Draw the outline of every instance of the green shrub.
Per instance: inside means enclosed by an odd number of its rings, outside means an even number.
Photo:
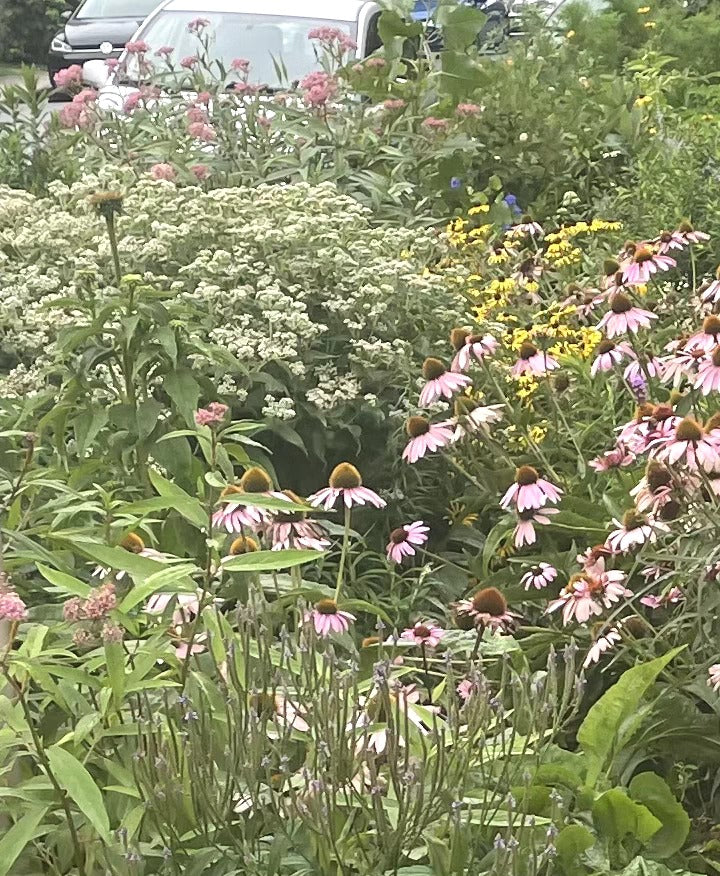
[[[0,10],[0,60],[16,63],[21,62],[42,62],[46,58],[50,40],[58,29],[60,21],[60,13],[68,6],[63,0],[4,0]]]

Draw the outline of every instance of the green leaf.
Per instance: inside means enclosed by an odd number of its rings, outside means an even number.
[[[161,496],[173,500],[173,507],[189,522],[198,529],[205,529],[208,524],[207,515],[202,505],[196,498],[192,497],[181,488],[151,469],[149,475],[152,485]]]
[[[358,599],[351,599],[347,600],[343,600],[340,607],[343,610],[347,609],[351,611],[363,611],[374,615],[381,618],[387,625],[392,626],[393,622],[387,614],[378,606],[364,600]]]
[[[144,579],[142,583],[132,588],[126,595],[118,607],[120,611],[127,612],[158,591],[175,592],[193,592],[195,588],[188,576],[196,569],[192,564],[182,564],[163,568]]]
[[[260,572],[279,570],[317,561],[325,556],[325,552],[306,550],[280,550],[276,551],[264,550],[237,556],[223,563],[222,568],[229,571]]]
[[[602,838],[613,841],[621,841],[629,834],[645,845],[662,827],[660,820],[653,815],[648,808],[630,799],[626,792],[619,788],[613,788],[600,796],[595,802],[592,809],[592,816],[595,827]]]
[[[587,784],[593,786],[612,754],[628,741],[637,728],[637,722],[632,722],[620,733],[621,726],[635,714],[646,692],[664,668],[686,646],[681,646],[647,663],[629,668],[620,678],[589,710],[578,731],[577,739],[587,758],[588,764]]]
[[[11,872],[14,864],[24,849],[34,837],[38,826],[47,812],[48,807],[30,810],[17,821],[4,835],[0,840],[0,876],[4,876]]]
[[[648,850],[655,858],[668,858],[681,849],[688,835],[690,828],[690,820],[682,805],[678,802],[665,781],[655,773],[647,772],[634,776],[627,790],[633,799],[645,805],[662,823],[662,827],[652,838]]]
[[[235,493],[222,498],[218,504],[220,506],[225,505],[229,506],[238,505],[253,507],[258,507],[271,510],[278,510],[298,512],[305,512],[313,510],[311,505],[294,503],[289,500],[284,500],[270,496],[266,496],[259,494],[239,494]]]
[[[191,371],[187,369],[179,369],[165,376],[163,383],[163,387],[174,404],[189,426],[194,426],[194,414],[197,408],[201,390]]]
[[[73,548],[106,567],[116,570],[120,570],[145,578],[164,568],[162,564],[149,558],[138,555],[119,547],[110,547],[106,545],[94,542],[86,542],[75,539],[72,543]]]
[[[647,860],[638,856],[629,863],[621,872],[620,876],[699,876],[699,874],[684,870],[680,871],[671,871],[668,867],[661,863]]]
[[[104,804],[102,794],[86,767],[70,753],[64,749],[57,747],[49,747],[46,752],[49,763],[57,781],[104,840],[109,843],[110,826],[109,820]]]
[[[585,827],[578,824],[572,824],[563,828],[558,834],[555,841],[559,862],[566,873],[571,874],[583,870],[580,859],[580,855],[595,844],[595,836]]]
[[[86,450],[92,446],[94,440],[107,423],[109,416],[107,407],[89,407],[81,412],[72,422],[75,433],[77,445],[77,456],[81,459],[84,457]]]
[[[68,593],[85,598],[91,593],[91,586],[85,582],[65,573],[50,568],[38,562],[37,561],[36,565],[41,575],[57,589],[64,593]]]
[[[442,37],[443,47],[448,50],[464,51],[474,44],[484,25],[487,17],[480,9],[469,6],[445,3],[440,4],[437,10],[436,19],[442,30]]]
[[[113,695],[113,701],[115,709],[119,710],[122,704],[125,686],[125,668],[124,651],[121,642],[105,642],[104,647],[109,684]]]

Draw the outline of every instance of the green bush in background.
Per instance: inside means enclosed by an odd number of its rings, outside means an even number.
[[[39,62],[45,58],[50,40],[59,27],[61,12],[69,6],[62,0],[5,0],[0,6],[0,62],[18,63],[23,62]]]

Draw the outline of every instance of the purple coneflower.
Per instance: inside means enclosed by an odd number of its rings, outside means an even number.
[[[433,424],[425,418],[420,416],[411,416],[406,423],[406,431],[410,439],[403,451],[402,458],[409,463],[415,463],[427,453],[436,451],[453,443],[455,439],[452,422],[448,420]]]
[[[545,352],[539,350],[531,341],[526,341],[521,344],[519,354],[519,358],[511,370],[511,376],[516,378],[524,374],[528,373],[535,376],[542,376],[549,372],[560,368],[559,363],[552,357]]]
[[[455,405],[456,425],[454,435],[454,442],[468,435],[482,433],[488,433],[490,425],[497,423],[502,419],[502,410],[505,406],[501,404],[485,406],[479,406],[473,400],[463,396],[456,399]]]
[[[576,556],[576,560],[581,566],[584,573],[593,578],[598,578],[606,572],[605,560],[612,555],[612,551],[603,544],[599,544],[586,549],[585,552]]]
[[[579,623],[586,623],[591,616],[600,614],[604,608],[609,608],[623,597],[631,596],[632,592],[624,586],[625,574],[619,571],[603,572],[596,576],[586,573],[582,573],[572,576],[568,584],[561,592],[559,597],[548,604],[546,614],[562,608],[563,624],[566,625],[574,619]]]
[[[263,525],[262,532],[269,540],[273,551],[292,549],[303,549],[323,551],[330,546],[330,542],[326,537],[328,532],[318,521],[306,519],[305,512],[289,511],[276,511],[271,519]],[[290,490],[284,490],[281,494],[294,504],[303,504],[303,500]]]
[[[404,558],[416,555],[415,546],[420,546],[426,543],[428,539],[429,526],[424,525],[424,521],[417,521],[392,530],[387,547],[387,558],[397,564],[401,564]]]
[[[631,489],[630,494],[634,499],[636,506],[639,512],[657,511],[658,507],[664,503],[671,494],[673,479],[672,474],[666,466],[655,460],[649,460],[644,475],[635,487]]]
[[[457,392],[471,384],[471,379],[466,375],[447,370],[445,366],[438,358],[426,358],[423,364],[422,372],[425,379],[427,381],[421,392],[419,401],[420,407],[426,407],[439,400],[443,397],[449,399]]]
[[[702,302],[716,304],[720,302],[720,266],[718,266],[715,275],[715,279],[713,280],[704,288],[700,290]]]
[[[357,468],[349,463],[341,463],[335,467],[330,476],[328,486],[320,490],[308,498],[308,502],[315,507],[323,506],[324,510],[329,511],[341,496],[346,508],[350,508],[354,505],[364,505],[368,503],[377,508],[382,508],[386,506],[386,502],[373,491],[363,486],[362,478]]]
[[[477,682],[467,678],[459,682],[456,688],[456,690],[461,699],[465,702],[474,694],[477,692],[478,688]]]
[[[481,335],[474,334],[466,336],[464,345],[458,349],[451,365],[452,372],[466,372],[474,360],[480,362],[487,357],[492,355],[497,349],[499,345],[497,340],[490,334]]]
[[[508,632],[515,624],[516,614],[509,611],[506,599],[501,591],[494,587],[487,587],[481,589],[468,599],[459,600],[453,607],[460,622],[464,618],[471,619],[474,626],[482,626],[489,629],[493,632]]]
[[[412,628],[405,629],[401,634],[400,638],[412,642],[417,645],[431,648],[435,648],[445,634],[445,630],[440,627],[433,622],[429,621],[417,622]]]
[[[528,465],[523,465],[516,470],[515,480],[501,499],[500,506],[507,509],[513,503],[518,512],[534,509],[540,509],[549,502],[554,504],[560,501],[562,490],[557,487],[550,482],[540,477],[536,469]]]
[[[632,386],[636,381],[641,380],[644,384],[647,376],[662,379],[664,371],[664,359],[650,354],[645,355],[644,363],[642,363],[633,356],[633,360],[626,367],[623,373],[624,379]]]
[[[634,548],[641,547],[648,543],[655,543],[659,532],[668,532],[668,527],[660,521],[640,513],[636,510],[630,510],[625,513],[622,520],[612,519],[617,528],[607,538],[605,544],[615,553],[630,553]]]
[[[551,522],[548,516],[558,513],[558,509],[548,508],[544,508],[541,513],[535,510],[529,510],[518,513],[517,518],[517,523],[513,533],[515,547],[519,548],[525,545],[531,545],[535,543],[537,539],[535,529],[535,525],[547,525]]]
[[[708,358],[701,361],[699,365],[698,372],[693,382],[694,389],[700,389],[703,395],[708,395],[712,392],[716,392],[720,390],[720,346],[716,346]]]
[[[258,529],[270,520],[271,514],[265,509],[251,505],[246,505],[239,503],[229,502],[213,514],[212,522],[214,527],[223,528],[228,532],[241,532],[245,529]],[[255,466],[246,470],[241,479],[239,486],[230,485],[223,490],[220,496],[221,500],[230,496],[251,495],[256,495],[287,498],[272,490],[272,482],[266,472],[259,467]]]
[[[520,583],[528,590],[532,587],[539,590],[548,586],[557,576],[557,570],[551,565],[545,562],[540,562],[535,566],[528,570],[522,577]]]
[[[667,604],[676,604],[684,599],[684,595],[679,587],[672,587],[670,591],[664,595],[648,594],[640,598],[640,602],[647,607],[654,610],[662,607]]]
[[[507,234],[511,239],[525,236],[538,237],[542,237],[544,233],[541,225],[535,221],[528,215],[524,215],[520,217],[520,221],[511,227]]]
[[[671,465],[682,462],[691,470],[710,472],[720,469],[720,452],[717,445],[706,433],[702,425],[690,417],[685,417],[677,426],[673,437],[662,437],[651,442],[649,449],[659,460]]]
[[[712,687],[713,691],[717,692],[720,688],[720,663],[709,666],[707,684]]]
[[[657,254],[664,255],[673,250],[683,251],[689,243],[679,231],[664,231],[653,240],[653,244],[657,247]]]
[[[632,452],[622,443],[618,442],[615,447],[592,460],[588,464],[593,470],[599,473],[607,471],[611,469],[627,467],[633,464],[637,456]]]
[[[596,376],[598,372],[605,372],[613,369],[613,367],[628,358],[635,359],[635,354],[630,345],[626,342],[621,342],[617,343],[608,339],[604,339],[598,346],[596,352],[597,354],[591,366],[591,376]]]
[[[590,648],[583,663],[583,668],[587,669],[591,665],[597,663],[603,655],[613,648],[620,642],[622,638],[617,628],[612,627],[605,632],[597,636]]]
[[[323,599],[316,603],[311,611],[305,613],[305,623],[312,623],[316,634],[322,637],[327,637],[334,633],[346,633],[356,618],[353,614],[339,609],[334,599]]]
[[[610,309],[600,321],[597,327],[598,330],[604,331],[609,339],[628,332],[635,333],[642,327],[650,328],[651,320],[657,318],[656,314],[633,305],[631,300],[624,292],[619,292],[610,297]]]
[[[690,351],[700,349],[708,353],[720,344],[720,316],[711,314],[704,318],[702,329],[690,337],[685,344],[684,351]]]
[[[623,281],[633,285],[638,285],[647,283],[655,273],[666,271],[676,266],[676,261],[671,257],[653,252],[648,246],[638,246],[634,251],[630,262],[623,270]]]
[[[704,242],[710,239],[710,235],[704,232],[696,230],[689,221],[682,221],[674,234],[691,244],[696,244]]]

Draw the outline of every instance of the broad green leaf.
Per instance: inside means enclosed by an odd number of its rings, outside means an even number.
[[[119,605],[120,611],[127,612],[158,591],[181,592],[192,592],[195,588],[188,576],[197,569],[193,564],[183,564],[167,566],[152,574],[130,590]]]
[[[325,556],[325,552],[306,550],[282,550],[276,551],[264,550],[237,556],[223,563],[223,569],[230,571],[259,572],[272,571],[288,568],[319,560]]]
[[[584,871],[581,861],[581,854],[595,844],[595,837],[587,828],[579,824],[572,824],[563,828],[558,834],[555,840],[555,844],[558,856],[558,860],[566,874],[571,874]]]
[[[122,704],[125,686],[125,666],[124,651],[121,642],[105,642],[104,647],[109,684],[113,695],[113,703],[116,710],[119,710]]]
[[[198,529],[205,529],[208,524],[208,516],[200,501],[191,496],[180,487],[163,477],[154,470],[150,470],[149,475],[152,485],[160,495],[173,500],[173,508]]]
[[[646,859],[638,856],[631,861],[621,872],[618,876],[698,876],[700,875],[686,870],[678,871],[672,871],[664,864]]]
[[[141,556],[119,547],[111,547],[95,542],[76,540],[72,541],[73,547],[77,550],[103,566],[115,570],[121,570],[143,578],[147,577],[165,568],[162,564],[155,560]]]
[[[587,784],[593,786],[615,750],[619,750],[637,728],[636,723],[624,732],[621,739],[619,732],[624,722],[636,712],[644,695],[668,663],[683,650],[683,646],[672,650],[664,655],[646,663],[630,668],[620,678],[590,709],[578,730],[577,739],[587,758],[588,765]]]
[[[91,589],[90,585],[70,575],[48,567],[38,562],[37,567],[42,576],[57,589],[64,593],[68,593],[85,598],[90,594]]]
[[[648,808],[632,800],[623,789],[613,788],[600,796],[595,802],[592,809],[593,822],[598,832],[603,839],[611,841],[622,841],[627,835],[631,835],[645,845],[662,827],[660,820],[653,815]]]
[[[393,625],[391,618],[378,606],[364,600],[358,599],[342,600],[341,607],[342,610],[359,611],[363,611],[374,615],[381,618],[389,626]]]
[[[163,388],[171,398],[175,406],[188,424],[194,426],[194,413],[197,408],[201,390],[191,371],[185,368],[181,368],[165,376],[163,383]]]
[[[30,841],[34,838],[37,829],[48,809],[49,808],[32,809],[20,818],[0,839],[0,876],[5,876],[11,872],[14,864]]]
[[[690,828],[690,820],[682,805],[678,802],[665,781],[658,775],[652,772],[637,774],[632,780],[628,789],[630,796],[647,807],[662,823],[662,827],[651,839],[648,850],[655,858],[668,858],[681,849],[688,835]]]
[[[442,37],[443,47],[448,50],[464,51],[474,44],[485,23],[487,16],[480,9],[469,6],[464,6],[446,2],[439,4],[436,15],[437,21],[442,30]]]
[[[291,512],[307,512],[313,510],[311,506],[297,503],[273,497],[250,493],[244,493],[242,494],[231,494],[221,498],[217,504],[221,506],[226,505],[228,506],[239,505]]]
[[[47,749],[46,753],[52,770],[58,782],[103,839],[109,841],[110,826],[101,791],[96,784],[86,767],[75,757],[65,749],[54,746]]]

